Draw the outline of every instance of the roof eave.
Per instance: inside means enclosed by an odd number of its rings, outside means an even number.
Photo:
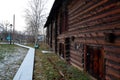
[[[48,17],[46,22],[44,26],[45,27],[43,28],[48,27],[49,24],[53,18],[53,16],[56,12],[58,8],[59,8],[63,1],[64,0],[55,0],[55,1],[52,7]]]

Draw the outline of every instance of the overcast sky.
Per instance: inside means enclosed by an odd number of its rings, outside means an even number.
[[[25,8],[29,7],[28,6],[28,1],[31,1],[29,0],[0,0],[0,23],[6,21],[10,22],[12,25],[13,21],[13,14],[15,14],[16,21],[15,24],[16,25],[15,28],[16,30],[21,31],[25,30],[24,26],[25,27],[26,26],[25,23],[24,19],[26,18],[24,18],[25,12]],[[48,0],[47,5],[46,3],[47,10],[47,12],[48,14],[53,4],[54,0]]]

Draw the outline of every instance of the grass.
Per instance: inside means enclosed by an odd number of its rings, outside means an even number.
[[[14,50],[15,45],[11,44],[12,45],[8,44],[0,44],[0,50],[6,50],[4,49]]]
[[[35,60],[34,73],[33,80],[90,80],[90,77],[86,74],[85,73],[80,71],[76,68],[72,66],[71,65],[66,63],[65,61],[60,59],[57,55],[53,53],[45,54],[41,53],[41,50],[48,50],[48,46],[44,45],[40,45],[40,48],[38,49],[36,49]]]
[[[22,48],[22,47],[11,44],[12,45],[6,44],[0,44],[0,69],[1,67],[0,74],[0,80],[13,80],[14,75],[15,77],[15,73],[16,73],[24,58],[28,50],[26,48]]]
[[[4,59],[5,55],[5,54],[9,52],[10,53],[11,53],[16,49],[14,47],[16,46],[12,44],[11,45],[7,44],[0,44],[0,60]]]

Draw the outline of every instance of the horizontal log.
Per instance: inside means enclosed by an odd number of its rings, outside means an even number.
[[[107,59],[106,64],[107,66],[111,68],[113,68],[119,71],[120,69],[120,64],[116,64],[111,62],[108,60]]]
[[[85,5],[85,1],[87,0],[77,0],[72,2],[74,2],[74,4],[69,4],[68,7],[68,15],[73,13],[77,11],[77,10],[81,10],[81,7]]]
[[[77,37],[81,38],[82,36],[82,38],[89,37],[104,37],[104,33],[102,32],[95,32],[93,31],[90,33],[85,32],[87,33],[80,33],[80,31],[78,30],[76,31],[69,32],[65,35],[71,35],[75,37],[75,38],[79,38]]]
[[[115,22],[119,20],[120,20],[120,14],[110,17],[107,17],[100,19],[102,21],[97,20],[92,22],[87,23],[86,25],[90,27],[90,26],[94,26],[106,23],[106,24],[110,22]]]
[[[79,55],[71,53],[70,56],[72,58],[80,62],[81,64],[82,62],[82,58],[85,58],[83,57],[82,56],[78,54]]]
[[[89,12],[99,6],[107,2],[108,2],[108,0],[104,0],[104,1],[99,2],[96,4],[88,8],[80,13],[78,14],[81,15],[82,15],[88,12]],[[79,16],[75,16],[71,18],[71,20],[77,17]]]
[[[70,51],[75,51],[75,49],[74,45],[71,45],[70,47]]]
[[[84,31],[80,31],[82,32],[78,34],[76,34],[72,33],[74,34],[67,33],[70,35],[74,35],[75,37],[75,39],[80,38],[80,39],[85,38],[85,39],[88,38],[103,38],[104,40],[105,36],[105,33],[113,33],[117,36],[119,37],[120,33],[118,31],[117,33],[115,29],[114,31],[116,32],[112,32],[112,30],[100,30],[105,28],[103,27],[104,28],[100,28],[98,32],[97,31],[87,30],[92,32],[90,32],[82,33]],[[118,40],[117,38],[115,43],[119,43],[119,38]],[[96,30],[98,29],[94,29],[92,30]],[[110,28],[112,28],[111,26]],[[116,24],[116,26],[117,26],[117,25]],[[77,32],[78,32],[78,31],[77,30]]]
[[[67,37],[71,38],[72,36],[77,37],[79,33],[78,31],[69,31],[71,32],[68,31],[65,36],[66,37]]]
[[[120,30],[120,26],[119,28],[120,24],[120,20],[117,21],[108,23],[109,24],[102,24],[94,26],[88,27],[90,26],[81,26],[77,27],[77,30],[76,28],[72,28],[72,31],[70,28],[68,33],[72,33],[76,32],[77,34],[77,32],[82,33],[95,32],[99,33],[97,32],[103,32],[107,31],[107,33],[109,29],[109,31],[112,30],[110,31],[119,30]],[[120,31],[116,31],[118,32]],[[73,31],[73,29],[74,29],[74,30]]]
[[[76,56],[80,54],[76,54],[77,51],[75,50],[70,50],[71,55],[72,54],[75,54]]]
[[[116,78],[116,80],[119,80],[120,78],[120,72],[118,71],[116,71],[108,67],[106,67],[106,74],[111,75],[111,77]]]
[[[105,58],[111,60],[115,62],[120,63],[120,58],[114,56],[108,55],[106,55]]]
[[[95,20],[103,18],[107,16],[118,14],[120,13],[120,9],[116,9],[114,10],[113,10],[109,12],[99,15],[93,17],[86,20],[84,20],[80,22],[70,26],[73,27],[79,26],[83,24],[88,23],[92,21],[96,21]],[[70,31],[73,30],[75,29],[70,29]]]
[[[94,27],[83,29],[84,30],[79,30],[80,33],[92,33],[90,32],[102,33],[100,32],[107,33],[115,31],[113,32],[115,33],[117,29],[120,29],[119,25],[120,27],[120,24],[118,23],[114,24],[109,24],[98,26],[97,25],[95,29]]]
[[[69,3],[68,8],[74,8],[72,7],[77,6],[75,5],[78,1],[79,0],[75,0],[70,2]]]
[[[82,59],[79,58],[74,56],[71,56],[71,58],[77,61],[82,64]]]
[[[120,46],[120,43],[108,43],[104,41],[106,40],[98,39],[95,40],[93,39],[88,38],[90,39],[84,39],[80,38],[82,39],[75,40],[75,42],[83,43],[84,44],[93,44],[97,45],[110,46]]]
[[[69,10],[68,14],[70,17],[74,17],[74,15],[78,16],[76,15],[80,16],[77,14],[79,14],[86,9],[92,5],[93,5],[97,2],[93,1],[88,1],[90,2],[85,3],[87,2],[80,2],[82,3],[76,2],[80,4],[81,4],[80,7],[77,8],[79,9],[74,8],[70,9],[72,8],[68,8],[68,12]],[[78,6],[80,5],[76,5]],[[83,6],[84,6],[84,7],[83,8]]]
[[[96,44],[107,45],[116,46],[120,46],[120,40],[118,39],[116,39],[114,43],[110,43],[106,42],[104,38],[103,33],[100,34],[98,34],[103,36],[103,38],[101,37],[95,37],[91,36],[91,38],[89,37],[83,37],[77,38],[76,37],[75,42],[82,43],[87,43],[88,45],[88,43],[92,44],[90,43]],[[59,41],[57,42],[61,42],[64,43],[65,39],[66,38],[61,38],[57,40]],[[66,37],[70,37],[72,34],[69,36]],[[69,34],[69,33],[68,32],[68,34]],[[79,35],[79,34],[78,33],[78,35]],[[64,37],[64,36],[63,35],[63,37]]]
[[[113,56],[119,58],[120,58],[120,55],[118,51],[118,53],[114,52],[114,53],[109,51],[105,51],[106,55]]]
[[[79,62],[71,58],[70,57],[70,62],[74,63],[75,64],[80,67],[84,67],[82,66],[84,65]]]
[[[70,62],[71,65],[75,67],[81,71],[85,70],[84,69],[84,68],[79,66],[72,62]]]
[[[110,27],[113,29],[113,30],[118,28],[119,30],[120,28],[119,26],[116,26],[114,25],[120,25],[119,22],[120,24],[120,20],[118,18],[118,20],[111,22],[104,23],[104,22],[100,24],[92,25],[93,26],[83,25],[75,26],[71,28],[68,29],[69,32],[79,30],[80,33],[82,30],[86,30],[87,31],[93,29],[97,29],[97,31],[100,27],[100,29],[104,27],[105,25],[105,29],[111,30],[108,28]],[[115,27],[111,27],[112,26],[113,26]],[[93,20],[93,22],[94,22],[94,21]]]
[[[90,38],[82,38],[80,39],[76,39],[75,42],[83,43],[87,43],[98,44],[102,44],[104,43],[100,43],[100,39],[95,39],[97,40]]]
[[[120,6],[120,2],[116,2],[118,3],[113,3],[109,5],[105,6],[102,8],[100,8],[88,13],[78,17],[80,17],[79,21],[80,20],[87,19],[91,17],[101,13],[101,12],[109,10]],[[79,13],[78,12],[78,14],[79,14]],[[71,17],[71,16],[70,15],[70,17]],[[72,19],[72,21],[73,21],[73,20]]]
[[[78,18],[78,17],[72,20],[69,20],[69,25],[73,25],[72,24],[80,22],[80,21],[88,19],[95,16],[96,15],[100,14],[100,12],[104,11],[102,10],[110,9],[113,7],[118,7],[119,6],[118,3],[114,3],[110,5],[103,8],[101,8],[101,10],[94,10],[97,12],[92,12],[92,15],[90,12],[87,14],[85,14],[79,17],[81,18]],[[111,20],[113,19],[109,19],[107,20]],[[71,18],[70,15],[69,18]],[[101,21],[103,20],[98,20]],[[114,16],[116,16],[115,14]],[[78,12],[78,14],[79,14],[79,13]],[[96,19],[96,21],[97,21],[97,20]]]
[[[120,52],[120,47],[114,46],[106,46],[105,45],[104,50],[115,54],[119,54]]]

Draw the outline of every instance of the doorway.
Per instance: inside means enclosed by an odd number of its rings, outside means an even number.
[[[99,80],[104,80],[104,55],[103,48],[94,46],[87,46],[86,50],[87,48],[86,55],[86,71],[91,75]]]
[[[70,38],[65,38],[65,57],[67,62],[69,63],[70,59]]]

